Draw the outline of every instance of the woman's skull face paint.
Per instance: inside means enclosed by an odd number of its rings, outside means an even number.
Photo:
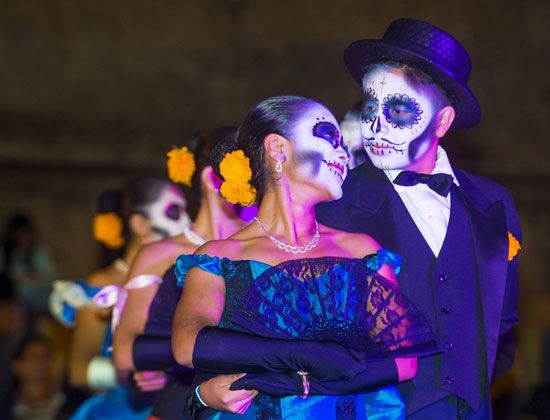
[[[152,233],[160,239],[179,235],[183,233],[183,228],[190,223],[190,219],[186,211],[186,202],[184,197],[180,190],[176,187],[168,186],[161,193],[156,201],[146,208],[146,213],[151,224]]]
[[[293,131],[293,138],[296,166],[296,171],[309,180],[327,187],[331,199],[339,198],[342,194],[341,186],[347,174],[347,153],[343,147],[342,138],[335,118],[327,109],[320,105],[313,105],[296,124]]]
[[[434,111],[431,99],[428,95],[416,91],[409,83],[401,70],[388,70],[380,69],[365,77],[363,84],[365,93],[361,118],[361,133],[365,150],[375,166],[381,169],[404,169],[423,155],[435,140],[434,131]]]

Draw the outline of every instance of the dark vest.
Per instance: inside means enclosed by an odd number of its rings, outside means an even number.
[[[478,271],[469,213],[459,189],[454,186],[451,195],[451,211],[447,234],[438,258],[433,253],[419,231],[397,192],[392,187],[377,212],[372,214],[362,208],[352,206],[347,208],[347,214],[356,229],[372,236],[383,246],[401,254],[403,258],[402,274],[398,279],[400,290],[413,301],[428,320],[444,351],[440,355],[419,359],[417,378],[400,386],[409,414],[450,394],[457,394],[476,410],[486,390],[487,359],[484,338],[484,328]],[[321,212],[320,222],[324,222]]]
[[[436,258],[413,221],[397,193],[392,194],[391,200],[399,200],[391,206],[398,233],[396,247],[403,257],[403,268],[402,275],[398,280],[401,288],[413,301],[428,320],[442,347],[443,353],[434,357],[420,359],[417,378],[410,382],[403,384],[400,389],[405,399],[409,412],[413,412],[452,393],[459,396],[475,409],[479,406],[485,390],[486,363],[480,294],[474,250],[468,214],[458,188],[453,188],[451,195],[451,211],[447,233],[438,257]],[[415,389],[420,386],[427,389]]]

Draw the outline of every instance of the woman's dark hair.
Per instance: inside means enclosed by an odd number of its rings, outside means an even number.
[[[117,214],[125,222],[133,214],[138,213],[148,218],[147,207],[155,202],[159,197],[164,189],[168,187],[178,188],[178,186],[170,181],[148,176],[144,176],[131,179],[127,184],[123,190],[107,190],[100,193],[97,203],[97,213],[103,213],[112,212]]]
[[[107,190],[100,193],[97,202],[97,214],[112,212],[119,216],[123,224],[123,235],[126,245],[131,238],[131,233],[128,227],[128,218],[133,214],[140,214],[145,217],[149,217],[147,211],[147,207],[155,202],[159,197],[164,189],[171,186],[178,189],[177,185],[170,181],[148,176],[132,178],[122,190]],[[119,249],[112,249],[105,247],[105,252],[101,259],[102,263],[108,264],[123,255],[124,251],[124,247]]]
[[[120,190],[107,190],[101,192],[98,197],[97,204],[97,213],[104,213],[113,212],[121,216],[123,199],[123,192]]]
[[[126,186],[123,197],[123,215],[126,218],[135,213],[141,214],[145,217],[148,217],[147,211],[147,207],[152,204],[158,199],[165,188],[170,187],[179,188],[177,185],[167,180],[148,176],[142,176],[130,180]]]
[[[287,138],[292,138],[294,126],[307,109],[319,103],[306,97],[287,95],[268,98],[262,101],[250,109],[238,130],[236,143],[230,142],[223,142],[213,149],[211,156],[212,166],[218,176],[223,179],[219,170],[219,166],[225,155],[240,148],[250,160],[252,172],[251,184],[256,189],[258,202],[265,192],[266,184],[272,175],[269,171],[265,159],[264,138],[270,134],[278,134]]]
[[[222,126],[211,130],[196,134],[187,143],[188,147],[192,150],[194,155],[196,168],[191,180],[191,185],[190,189],[191,195],[189,205],[189,213],[192,218],[195,217],[201,202],[202,193],[201,174],[204,168],[211,165],[210,156],[212,149],[222,142],[235,142],[237,130],[237,126]]]

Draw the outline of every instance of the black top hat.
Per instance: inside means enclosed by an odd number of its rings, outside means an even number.
[[[366,67],[377,62],[396,62],[420,69],[426,73],[443,88],[456,110],[456,115],[452,128],[457,130],[471,128],[479,123],[481,116],[481,108],[475,96],[467,85],[472,66],[470,57],[466,50],[452,36],[440,29],[426,22],[413,19],[398,19],[391,23],[381,40],[361,40],[354,42],[345,49],[344,56],[345,64],[356,81],[362,86],[362,80]]]

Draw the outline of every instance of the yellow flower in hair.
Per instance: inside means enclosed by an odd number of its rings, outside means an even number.
[[[94,238],[108,247],[114,249],[120,248],[124,244],[124,240],[122,236],[123,228],[122,222],[119,216],[112,212],[109,212],[96,215],[93,222],[93,230]]]
[[[248,183],[232,183],[227,181],[223,182],[220,188],[220,192],[224,198],[228,201],[233,204],[239,204],[243,206],[250,206],[254,204],[256,199],[256,192],[255,188]]]
[[[225,181],[237,183],[248,183],[252,177],[252,171],[250,167],[250,163],[249,158],[245,156],[243,150],[236,150],[225,155],[225,156],[220,164],[220,172]]]
[[[521,248],[521,245],[511,232],[508,232],[509,246],[508,257],[508,261],[512,261],[516,256]]]
[[[169,177],[173,182],[182,183],[187,186],[191,186],[191,180],[196,168],[194,157],[193,153],[185,146],[179,149],[175,147],[166,154],[168,158],[167,163],[168,173]]]
[[[220,164],[220,172],[224,180],[220,189],[222,196],[232,203],[247,206],[254,204],[256,199],[256,189],[250,183],[252,176],[252,172],[249,159],[245,156],[243,150],[236,150],[225,155]]]

